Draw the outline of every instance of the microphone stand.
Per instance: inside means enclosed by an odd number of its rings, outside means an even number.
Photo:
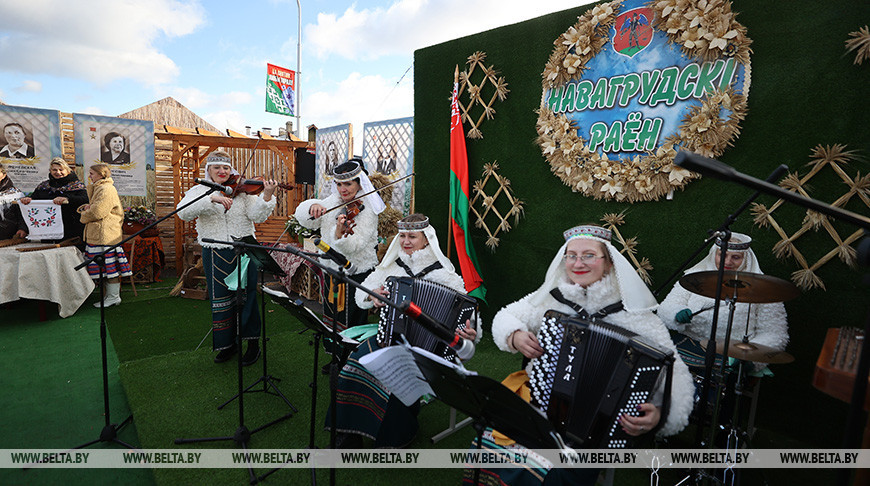
[[[714,302],[710,333],[706,349],[704,371],[702,378],[702,389],[697,412],[699,419],[694,442],[703,447],[707,399],[709,394],[715,361],[717,343],[716,342],[718,319],[724,268],[724,263],[727,250],[727,243],[731,235],[730,227],[745,210],[761,195],[761,191],[756,191],[736,209],[733,213],[729,214],[716,230],[708,230],[709,235],[701,244],[652,294],[657,297],[663,290],[680,276],[684,270],[719,237],[723,242],[720,248],[720,259],[717,276],[717,290]],[[787,165],[781,163],[767,178],[768,183],[778,180],[788,169]],[[712,448],[715,431],[714,423],[717,419],[719,400],[717,396],[711,421],[712,431],[708,446]],[[730,323],[733,316],[733,303],[729,313],[729,333],[725,338],[726,354],[730,333]],[[721,375],[724,376],[725,360],[723,360]]]
[[[727,181],[734,182],[791,202],[800,206],[855,225],[864,230],[864,235],[858,246],[858,261],[866,266],[870,259],[870,218],[784,189],[776,185],[748,176],[717,160],[701,156],[690,152],[680,151],[675,158],[674,163],[682,167]],[[870,346],[863,346],[858,363],[843,441],[843,449],[859,448],[861,430],[860,425],[870,372]],[[849,482],[850,470],[843,468],[838,472],[838,484],[845,486]],[[870,312],[868,313],[864,326],[865,336],[870,335]]]
[[[103,395],[105,423],[98,438],[75,447],[74,449],[84,448],[100,442],[112,442],[126,448],[135,449],[134,447],[118,439],[117,434],[119,430],[133,420],[132,414],[119,424],[111,424],[108,385],[107,342],[107,329],[105,315],[103,281],[106,273],[105,262],[105,254],[121,246],[125,243],[135,238],[145,231],[155,226],[185,208],[215,191],[211,189],[190,202],[160,218],[116,244],[110,246],[102,252],[84,261],[75,267],[74,270],[79,270],[94,262],[98,264],[100,268],[98,283],[100,290],[100,330],[102,362]]]
[[[251,245],[240,242],[228,242],[215,240],[207,238],[203,238],[202,242],[232,245],[235,253],[236,267],[235,315],[236,333],[235,345],[237,350],[237,395],[233,398],[238,398],[239,408],[238,421],[239,425],[233,435],[212,437],[185,439],[175,439],[174,444],[181,444],[232,440],[247,452],[247,445],[252,435],[266,428],[276,424],[292,416],[294,412],[289,412],[282,416],[253,430],[249,430],[245,424],[244,407],[243,370],[242,336],[241,332],[243,307],[242,303],[244,295],[242,285],[248,279],[241,273],[242,266],[241,257],[244,249],[253,246],[260,248],[266,248],[259,245]],[[250,484],[256,484],[258,480],[252,466],[248,460],[248,468]],[[229,401],[218,407],[219,409],[228,403]]]
[[[406,301],[401,304],[395,302],[366,288],[349,277],[343,268],[335,270],[312,258],[303,251],[290,245],[283,248],[262,246],[241,242],[229,242],[213,240],[208,241],[212,243],[232,245],[236,248],[249,248],[290,253],[319,268],[324,272],[341,282],[361,291],[391,307],[401,311],[419,322],[425,328],[429,325],[424,321],[431,318],[419,311],[419,307],[411,301]],[[330,375],[336,379],[331,381],[332,422],[330,442],[330,448],[334,448],[335,444],[336,420],[336,409],[335,405],[337,390],[336,385],[338,370],[334,369]],[[338,334],[334,320],[331,327],[332,338],[337,344],[342,340]],[[335,485],[335,469],[333,466],[330,470],[330,485]],[[337,359],[333,355],[333,360]]]

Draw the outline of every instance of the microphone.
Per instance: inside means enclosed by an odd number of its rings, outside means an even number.
[[[212,189],[223,193],[227,195],[232,195],[234,188],[221,185],[214,182],[198,178],[194,178],[194,182],[200,185],[203,185]]]
[[[327,243],[323,242],[319,237],[314,239],[315,246],[323,252],[325,256],[326,256],[348,272],[348,273],[353,274],[357,273],[355,266],[350,262],[348,261],[346,257],[330,247]]]
[[[723,180],[730,181],[735,179],[735,170],[731,167],[715,159],[702,156],[692,152],[681,150],[675,155],[674,164],[689,170],[708,176]]]
[[[411,301],[406,301],[401,304],[403,312],[433,334],[439,339],[445,342],[457,355],[460,360],[466,360],[472,357],[475,351],[475,346],[472,341],[463,338],[440,325],[435,319],[424,312],[421,308]]]

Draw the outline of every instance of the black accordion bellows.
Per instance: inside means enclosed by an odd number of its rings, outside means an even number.
[[[538,336],[545,353],[535,361],[530,377],[532,401],[547,412],[547,416],[567,442],[575,447],[590,448],[630,448],[635,438],[625,433],[617,420],[621,414],[637,415],[637,405],[649,402],[662,374],[665,380],[660,426],[667,417],[674,357],[671,351],[659,349],[636,334],[619,327],[600,321],[589,321],[551,310],[546,313]]]
[[[452,333],[464,328],[467,320],[472,318],[477,309],[476,300],[443,285],[425,280],[406,277],[388,277],[384,285],[392,300],[398,304],[410,300]],[[376,342],[383,347],[399,343],[398,335],[404,334],[410,344],[449,359],[455,358],[455,353],[444,343],[411,318],[393,307],[385,307],[381,312]]]

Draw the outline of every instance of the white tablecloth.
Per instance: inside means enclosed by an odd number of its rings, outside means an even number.
[[[51,301],[59,304],[59,316],[66,317],[73,315],[94,289],[95,285],[84,267],[76,272],[73,268],[83,261],[82,253],[76,248],[72,246],[28,252],[19,252],[15,249],[37,246],[40,244],[24,244],[11,247],[0,248],[0,303],[10,302],[22,298]]]

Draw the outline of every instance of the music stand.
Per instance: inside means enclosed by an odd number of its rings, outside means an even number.
[[[175,439],[174,444],[182,444],[202,442],[224,441],[229,440],[233,441],[246,451],[248,442],[253,434],[291,417],[296,410],[291,404],[294,412],[290,412],[270,422],[251,430],[245,425],[244,412],[244,398],[242,354],[240,350],[242,346],[242,337],[241,333],[242,321],[243,281],[241,255],[246,250],[250,251],[252,247],[262,248],[258,245],[254,245],[241,241],[228,242],[206,238],[202,238],[203,243],[214,243],[232,246],[235,254],[237,279],[236,283],[235,306],[236,339],[235,343],[238,351],[237,364],[237,380],[238,392],[236,396],[239,402],[238,426],[233,435],[185,439]],[[258,480],[249,461],[248,470],[251,484],[255,484]]]
[[[486,427],[496,429],[526,447],[544,449],[568,449],[547,418],[531,405],[499,382],[485,376],[461,374],[455,369],[412,350],[413,355],[419,368],[437,397],[446,404],[472,417],[477,436],[477,448],[481,449],[483,432]],[[475,468],[474,484],[479,484],[480,468]]]
[[[266,326],[265,295],[261,297],[261,330],[263,373],[257,380],[243,390],[242,393],[253,392],[261,392],[278,396],[292,409],[294,413],[298,411],[274,383],[282,380],[267,373],[267,345]],[[246,251],[251,260],[257,264],[260,284],[265,285],[264,273],[267,271],[277,276],[284,276],[285,273],[267,251],[261,248],[246,247]],[[259,244],[253,236],[246,236],[241,238],[234,238],[234,241],[243,242],[252,245]],[[237,394],[216,408],[221,409],[240,396]],[[257,384],[263,382],[263,389],[252,390]],[[241,348],[237,351],[241,354]],[[274,390],[269,392],[270,387]]]
[[[263,286],[263,290],[277,303],[283,307],[305,327],[300,334],[310,329],[314,334],[314,339],[308,343],[314,346],[312,367],[311,398],[311,408],[309,420],[309,449],[316,449],[314,441],[317,404],[317,397],[319,369],[318,365],[320,344],[324,334],[332,332],[313,311],[306,307],[301,299],[294,299],[283,291]],[[338,345],[344,348],[352,349],[360,343],[356,341],[343,339]],[[282,468],[276,468],[260,476],[257,478],[262,480]],[[316,483],[315,469],[312,467],[312,484]]]

